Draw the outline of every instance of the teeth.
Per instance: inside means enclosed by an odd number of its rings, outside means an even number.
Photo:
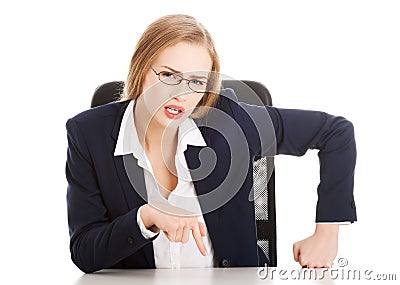
[[[172,113],[176,115],[176,114],[180,113],[180,111],[173,108],[167,107],[167,110]]]

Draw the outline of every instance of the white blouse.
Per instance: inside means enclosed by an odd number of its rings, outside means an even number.
[[[176,187],[169,195],[167,199],[162,196],[158,188],[152,167],[139,141],[134,120],[134,112],[135,100],[131,100],[125,111],[120,128],[114,156],[132,154],[138,161],[138,165],[143,168],[147,195],[149,204],[154,202],[163,203],[182,208],[191,212],[198,214],[198,220],[204,224],[206,235],[203,239],[207,253],[206,257],[201,254],[191,233],[190,233],[188,243],[174,242],[170,242],[161,229],[159,235],[153,241],[153,248],[156,268],[173,268],[196,267],[214,267],[214,253],[212,245],[197,197],[193,182],[188,168],[184,154],[188,144],[200,146],[206,146],[203,136],[197,126],[191,118],[188,118],[179,125],[178,132],[178,143],[175,157],[175,161],[178,178],[178,183]],[[139,208],[137,216],[137,222],[144,237],[149,238],[153,237],[158,234],[145,228],[139,212],[143,206]]]

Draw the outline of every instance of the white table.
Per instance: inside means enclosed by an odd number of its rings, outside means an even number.
[[[286,273],[279,268],[269,268],[244,267],[240,268],[196,268],[174,269],[143,269],[121,270],[104,270],[91,274],[83,274],[75,283],[75,285],[85,285],[94,284],[98,285],[109,284],[115,284],[122,285],[127,284],[131,285],[140,284],[160,284],[164,285],[171,284],[176,285],[183,284],[187,285],[206,284],[216,284],[220,285],[225,284],[241,284],[245,285],[254,284],[332,284],[350,284],[354,282],[351,275],[350,279],[342,278],[342,268],[338,267],[333,267],[331,272],[326,271],[329,269],[315,269],[312,273],[311,270],[298,268],[286,269]],[[361,273],[361,279],[357,283],[366,282],[370,285],[376,282],[367,279]],[[389,284],[393,284],[397,281],[385,281]],[[299,279],[299,276],[307,276]]]

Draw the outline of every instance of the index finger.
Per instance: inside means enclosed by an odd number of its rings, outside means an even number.
[[[206,256],[207,254],[205,246],[200,232],[198,224],[193,228],[192,229],[192,234],[195,240],[196,244],[203,256]]]

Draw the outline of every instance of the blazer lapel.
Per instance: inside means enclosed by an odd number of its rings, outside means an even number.
[[[122,189],[126,201],[130,210],[134,208],[145,204],[147,200],[147,196],[144,177],[144,173],[142,168],[137,164],[137,159],[132,155],[114,156],[114,161],[120,181],[121,181]],[[147,261],[151,268],[155,268],[155,264],[153,247],[153,243],[150,243],[142,248],[145,254]]]
[[[119,179],[122,187],[122,191],[129,209],[129,210],[147,203],[147,195],[143,170],[137,163],[137,159],[131,154],[114,157],[114,162]],[[116,120],[112,131],[111,136],[115,142],[117,141],[119,130],[124,112],[129,103],[129,101],[122,103],[121,109]],[[155,264],[153,247],[153,243],[150,243],[143,248],[146,258],[150,267],[155,268]]]
[[[129,154],[130,155],[115,156],[114,159],[115,166],[117,170],[118,176],[123,186],[123,192],[129,208],[130,209],[134,208],[147,203],[147,196],[144,177],[144,173],[142,168],[137,164],[137,159],[133,155]]]
[[[147,197],[145,185],[143,169],[137,165],[137,159],[133,155],[129,154],[128,155],[114,156],[114,162],[123,190],[125,198],[129,208],[130,209],[134,208],[145,203],[146,203]],[[121,107],[116,117],[112,131],[111,136],[114,142],[112,150],[114,154],[114,149],[117,141],[122,119],[125,111],[130,101],[126,101],[121,103]],[[135,201],[139,201],[136,204]]]
[[[210,238],[212,242],[215,256],[219,256],[219,251],[220,245],[222,241],[220,235],[220,216],[219,211],[215,210],[213,211],[209,211],[210,205],[210,201],[207,196],[207,192],[208,194],[212,188],[209,182],[213,179],[212,175],[204,177],[204,173],[200,170],[199,165],[199,158],[201,151],[208,147],[188,145],[185,154],[186,159],[193,182],[196,191],[200,206],[202,210],[204,219],[209,233]]]

